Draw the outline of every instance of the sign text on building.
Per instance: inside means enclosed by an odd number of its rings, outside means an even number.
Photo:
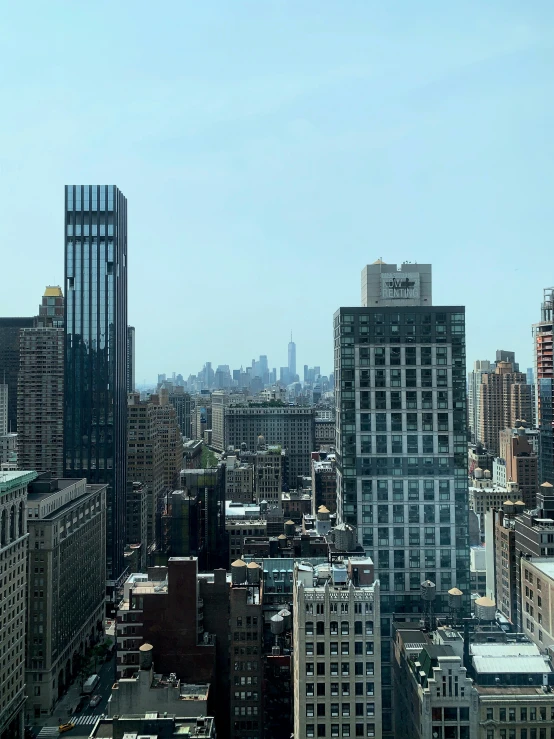
[[[420,297],[420,277],[419,273],[408,273],[397,272],[393,273],[381,273],[381,299],[415,299]]]

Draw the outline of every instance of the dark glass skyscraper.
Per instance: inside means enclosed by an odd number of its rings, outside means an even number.
[[[123,574],[124,564],[127,431],[127,200],[116,186],[90,186],[65,186],[65,275],[66,295],[65,336],[64,448],[65,476],[74,478],[86,477],[89,483],[108,483],[107,547],[108,591]]]

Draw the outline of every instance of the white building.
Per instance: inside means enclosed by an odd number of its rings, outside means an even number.
[[[379,584],[374,578],[374,567],[370,558],[351,558],[346,561],[316,566],[295,563],[293,593],[294,605],[293,642],[295,646],[294,675],[294,737],[381,737],[381,648]]]

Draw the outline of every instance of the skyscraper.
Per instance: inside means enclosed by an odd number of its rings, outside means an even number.
[[[554,377],[553,344],[554,292],[554,287],[545,288],[543,302],[541,308],[541,321],[533,325],[535,372],[536,391],[535,395],[536,409],[536,422],[540,431],[539,482],[548,482],[554,484]]]
[[[531,388],[527,383],[525,374],[514,370],[514,363],[497,359],[495,372],[483,373],[481,377],[479,413],[479,440],[485,445],[486,449],[497,456],[499,452],[499,434],[503,429],[516,427],[516,421],[523,420],[530,424],[533,416],[531,407],[532,399]],[[510,352],[501,352],[505,355],[514,355]]]
[[[474,369],[468,373],[468,413],[469,429],[471,436],[471,440],[476,443],[480,440],[479,436],[480,422],[481,381],[482,375],[494,371],[494,364],[487,360],[478,360],[474,362]]]
[[[337,436],[337,502],[340,521],[357,527],[358,541],[374,562],[382,591],[381,608],[383,637],[390,636],[392,614],[409,620],[422,614],[421,583],[430,579],[436,586],[435,612],[448,614],[448,591],[455,585],[469,597],[469,570],[466,401],[465,370],[465,308],[457,306],[431,307],[431,265],[387,265],[380,260],[362,271],[362,300],[366,308],[340,308],[334,315],[336,424]],[[390,695],[390,648],[383,649],[383,734],[391,732]]]
[[[127,353],[126,376],[127,393],[134,392],[135,388],[135,328],[131,326],[127,326]]]
[[[7,432],[17,432],[17,383],[20,358],[19,354],[20,346],[20,329],[33,327],[35,319],[31,317],[0,318],[0,383],[7,385],[7,401],[8,405]]]
[[[87,478],[88,483],[98,484],[107,483],[107,575],[109,593],[123,573],[124,568],[127,423],[126,371],[127,367],[127,200],[116,186],[72,186],[65,187],[65,274],[66,298],[65,343],[64,446],[65,478]]]
[[[294,382],[296,378],[296,344],[292,340],[292,331],[291,334],[291,339],[288,345],[288,362],[289,378],[289,382]]]
[[[47,287],[39,310],[36,327],[20,329],[20,362],[17,397],[18,447],[18,465],[20,469],[51,473],[58,478],[63,475],[64,353],[64,302],[61,288]]]

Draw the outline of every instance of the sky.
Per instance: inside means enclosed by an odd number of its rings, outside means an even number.
[[[539,320],[543,288],[553,285],[552,163],[554,159],[554,4],[550,1],[433,2],[350,0],[231,0],[159,2],[86,0],[3,2],[0,26],[0,315],[35,315],[45,284],[63,284],[63,185],[68,184],[116,184],[128,198],[129,323],[136,327],[136,381],[151,381],[159,373],[196,373],[205,361],[238,367],[265,353],[271,367],[285,366],[291,329],[297,346],[297,362],[332,371],[332,315],[339,306],[360,305],[360,272],[372,261],[433,263],[433,303],[467,306],[467,360],[494,358],[496,349],[514,350],[522,368],[532,365],[531,323]]]

